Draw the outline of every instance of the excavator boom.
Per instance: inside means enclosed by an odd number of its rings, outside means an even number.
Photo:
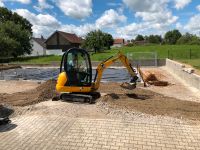
[[[99,64],[96,70],[96,73],[92,89],[96,90],[98,89],[100,85],[100,81],[101,81],[104,69],[108,68],[110,66],[115,62],[119,60],[120,62],[121,60],[121,63],[125,66],[132,77],[131,81],[133,86],[133,84],[136,84],[136,80],[138,79],[137,75],[134,69],[133,69],[131,64],[126,56],[120,52],[117,52],[119,53],[115,56],[113,56],[104,61]]]

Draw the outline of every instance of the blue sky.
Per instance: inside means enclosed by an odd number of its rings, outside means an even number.
[[[111,34],[115,37],[122,37],[126,39],[132,39],[138,34],[148,35],[153,34],[158,34],[163,35],[167,30],[178,29],[183,33],[188,32],[196,34],[200,37],[200,0],[129,0],[31,0],[0,0],[0,6],[6,7],[14,12],[16,12],[30,21],[33,25],[32,29],[35,37],[43,35],[47,37],[56,30],[61,30],[66,32],[75,33],[80,36],[85,36],[89,32],[93,30],[100,29]]]

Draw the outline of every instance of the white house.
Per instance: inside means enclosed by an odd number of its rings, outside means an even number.
[[[46,48],[45,43],[44,43],[46,39],[44,39],[41,35],[41,38],[32,38],[31,41],[33,51],[32,52],[29,56],[41,56],[46,55]]]
[[[62,55],[64,52],[70,48],[75,47],[79,48],[82,42],[82,39],[76,35],[74,34],[59,31],[55,31],[51,36],[46,39],[42,38],[44,37],[42,35],[41,38],[32,38],[31,41],[33,51],[32,51],[31,55],[27,55],[30,56],[35,56],[52,55]]]

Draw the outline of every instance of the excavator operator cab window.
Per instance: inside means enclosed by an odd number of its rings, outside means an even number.
[[[92,71],[90,59],[89,55],[85,50],[76,48],[74,48],[69,50],[68,50],[65,55],[64,60],[64,69],[67,75],[68,79],[67,85],[70,86],[89,86],[91,85],[92,77]]]

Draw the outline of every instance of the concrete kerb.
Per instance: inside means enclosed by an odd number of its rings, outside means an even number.
[[[166,59],[166,66],[168,70],[172,73],[176,75],[180,78],[186,83],[191,86],[199,90],[200,90],[200,76],[196,74],[191,72],[187,72],[186,70],[187,70],[185,66],[185,65],[182,64],[178,62],[168,59]]]

